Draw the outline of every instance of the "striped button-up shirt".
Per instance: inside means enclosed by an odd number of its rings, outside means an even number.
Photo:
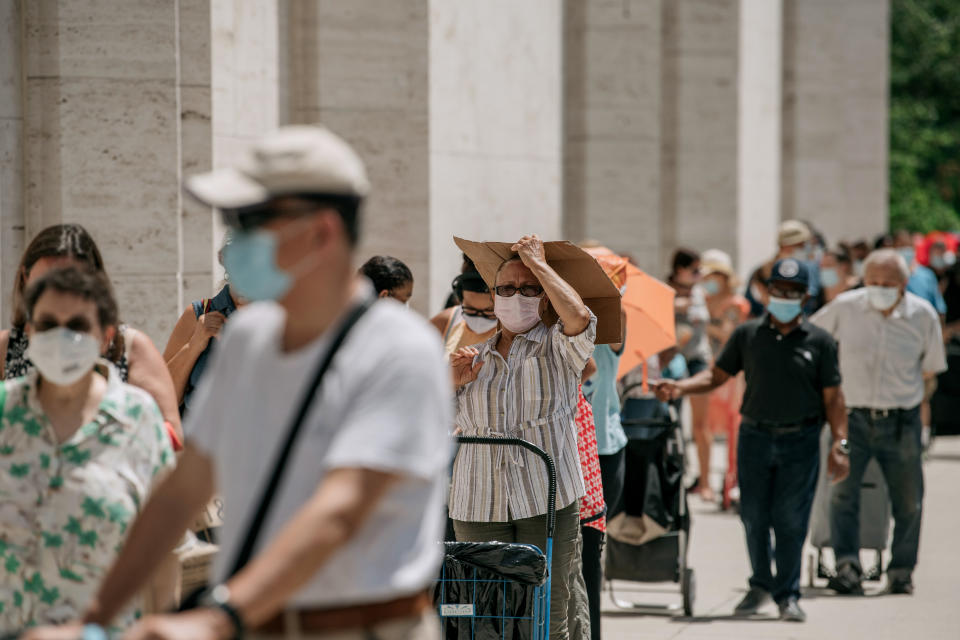
[[[458,391],[456,424],[464,436],[519,437],[539,446],[553,457],[557,474],[557,509],[568,506],[584,494],[584,485],[579,462],[575,421],[580,375],[593,350],[597,318],[592,314],[588,327],[578,336],[565,336],[560,321],[550,328],[541,323],[515,338],[505,360],[495,349],[499,333],[483,344],[477,357],[483,364],[476,379]],[[462,445],[455,461],[450,501],[450,515],[455,520],[478,522],[504,522],[547,513],[548,479],[545,465],[538,457],[526,450],[511,446]]]

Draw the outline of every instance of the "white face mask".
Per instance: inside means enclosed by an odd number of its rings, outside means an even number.
[[[515,333],[523,333],[535,326],[540,320],[539,308],[541,299],[537,297],[531,298],[523,296],[518,293],[510,297],[495,295],[494,306],[496,315],[505,328]]]
[[[869,302],[873,308],[879,311],[886,311],[892,308],[898,301],[900,297],[900,289],[896,287],[866,286]]]
[[[100,354],[100,345],[96,338],[88,334],[75,332],[61,327],[34,334],[30,337],[26,355],[37,368],[40,374],[45,380],[60,386],[68,386],[78,381],[92,369]]]
[[[484,334],[492,330],[496,327],[497,322],[497,318],[489,318],[478,316],[468,315],[464,313],[463,318],[468,328],[475,334]]]

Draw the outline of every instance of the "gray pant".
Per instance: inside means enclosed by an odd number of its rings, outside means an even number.
[[[573,589],[572,581],[575,567],[579,572],[580,560],[578,549],[579,527],[579,500],[557,511],[553,550],[551,593],[550,605],[551,609],[550,630],[550,640],[571,640],[568,622],[569,603]],[[526,543],[535,545],[543,551],[546,547],[546,515],[514,520],[506,522],[470,522],[454,520],[454,529],[458,541],[487,542],[493,541]]]

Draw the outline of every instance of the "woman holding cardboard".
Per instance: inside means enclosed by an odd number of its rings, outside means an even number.
[[[575,423],[580,375],[592,353],[598,320],[575,290],[547,262],[542,241],[535,235],[523,237],[510,248],[517,255],[502,262],[495,274],[494,310],[502,329],[482,345],[460,349],[450,358],[457,394],[457,426],[464,435],[518,437],[536,444],[554,457],[557,473],[557,513],[552,575],[550,638],[568,638],[567,614],[579,527],[579,500],[585,492],[579,462]],[[507,447],[462,445],[454,465],[450,510],[458,540],[533,543],[544,549],[548,482],[541,462],[532,453]],[[540,318],[550,305],[559,320],[549,328]]]

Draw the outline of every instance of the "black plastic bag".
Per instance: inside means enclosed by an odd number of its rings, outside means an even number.
[[[545,584],[547,573],[546,556],[528,545],[493,542],[446,542],[443,569],[434,591],[434,601],[442,615],[460,606],[462,617],[443,617],[443,637],[449,640],[490,640],[504,639],[527,640],[533,637],[535,600],[536,588]]]

